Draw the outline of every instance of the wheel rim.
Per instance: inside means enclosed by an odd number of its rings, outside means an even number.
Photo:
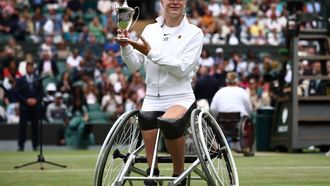
[[[125,162],[125,158],[127,159],[130,154],[141,144],[141,137],[140,130],[138,126],[138,120],[136,114],[125,118],[122,123],[115,129],[114,134],[110,139],[108,147],[102,158],[103,159],[102,164],[100,168],[100,181],[103,183],[98,185],[113,185],[117,177],[121,171],[123,167]]]
[[[199,149],[200,149],[197,153],[200,157],[204,159],[201,163],[208,180],[211,185],[238,185],[237,173],[235,163],[234,163],[230,149],[218,125],[212,116],[208,113],[203,111],[198,113],[198,117],[195,117],[195,121],[193,124],[197,125],[194,130],[200,136],[195,139]]]

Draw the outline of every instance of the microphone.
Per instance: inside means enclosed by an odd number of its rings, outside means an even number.
[[[43,81],[43,80],[48,78],[49,77],[51,76],[48,74],[42,77],[40,77],[36,80],[39,81]]]

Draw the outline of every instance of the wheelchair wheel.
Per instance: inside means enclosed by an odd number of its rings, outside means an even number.
[[[211,114],[207,112],[197,109],[192,112],[191,119],[191,125],[194,143],[196,150],[197,155],[200,161],[209,185],[215,186],[219,185],[226,186],[239,186],[238,176],[235,163],[232,155],[231,150],[218,124]]]
[[[94,174],[94,186],[112,185],[117,177],[121,171],[129,154],[138,148],[142,143],[142,137],[138,123],[138,110],[134,110],[126,113],[119,117],[113,126],[110,130],[105,140],[101,149],[98,157]]]
[[[250,118],[245,117],[242,121],[240,127],[240,143],[242,152],[244,156],[253,156],[255,151],[255,144],[254,131],[254,127]]]

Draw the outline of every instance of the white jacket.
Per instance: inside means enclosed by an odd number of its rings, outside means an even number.
[[[155,20],[158,22],[146,26],[142,34],[142,35],[150,45],[151,49],[147,56],[144,55],[135,49],[130,45],[121,48],[122,58],[132,72],[144,66],[146,74],[146,95],[153,96],[158,96],[188,93],[192,93],[191,80],[197,71],[198,70],[201,51],[203,46],[203,34],[201,29],[189,23],[185,15],[177,30],[173,33],[171,35],[167,42],[163,42],[163,34],[162,27],[164,24],[164,17],[162,15]]]

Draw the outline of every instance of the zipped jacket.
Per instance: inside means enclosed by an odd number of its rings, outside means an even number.
[[[121,53],[125,63],[131,71],[135,71],[139,69],[143,66],[145,68],[146,76],[146,95],[153,96],[173,95],[174,94],[191,93],[193,92],[191,84],[192,78],[198,70],[200,57],[203,45],[203,34],[200,28],[194,25],[189,23],[186,16],[183,18],[177,30],[171,34],[167,41],[163,41],[163,37],[164,35],[162,27],[164,26],[164,17],[162,15],[156,19],[157,22],[146,26],[142,34],[142,35],[150,45],[151,49],[146,57],[145,55],[134,49],[130,44],[121,48]]]

